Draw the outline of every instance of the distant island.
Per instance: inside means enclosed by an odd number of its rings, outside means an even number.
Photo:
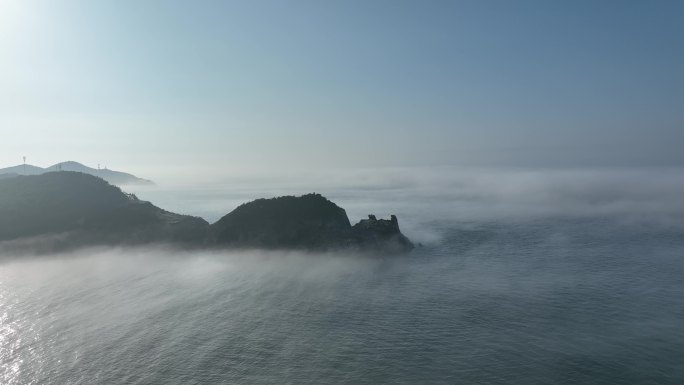
[[[46,168],[42,168],[34,165],[26,164],[19,165],[0,169],[0,179],[7,177],[7,175],[39,175],[50,172],[59,171],[71,171],[83,173],[99,177],[112,184],[117,185],[149,185],[154,184],[152,181],[138,177],[134,175],[125,172],[115,171],[106,168],[92,168],[74,161],[61,162]]]
[[[304,250],[330,250],[347,249],[383,253],[400,253],[413,249],[413,243],[400,232],[397,218],[379,219],[372,215],[352,226],[344,209],[319,194],[260,199],[241,205],[212,225],[201,218],[168,212],[121,190],[101,178],[81,172],[63,171],[0,178],[0,249],[21,252],[27,250],[44,253],[88,246],[106,246],[168,244],[180,247],[293,249]]]

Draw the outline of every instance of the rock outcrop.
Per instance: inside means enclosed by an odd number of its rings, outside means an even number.
[[[363,219],[352,227],[353,236],[357,244],[366,249],[373,249],[392,252],[400,252],[413,249],[414,247],[413,243],[405,236],[400,231],[396,215],[391,215],[390,220],[378,219],[373,215],[369,215],[368,219]]]

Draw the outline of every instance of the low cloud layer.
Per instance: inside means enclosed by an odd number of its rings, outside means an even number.
[[[136,191],[141,198],[150,200],[166,209],[205,217],[208,221],[214,221],[240,204],[256,198],[292,194],[297,195],[315,191],[323,194],[345,208],[352,221],[356,221],[372,213],[384,217],[394,214],[399,215],[401,226],[409,234],[425,233],[427,223],[436,222],[506,221],[525,220],[548,216],[617,218],[623,221],[667,225],[684,226],[684,170],[678,168],[600,169],[480,169],[445,167],[441,168],[423,168],[336,170],[312,172],[266,172],[227,176],[223,179],[200,183],[169,185]]]

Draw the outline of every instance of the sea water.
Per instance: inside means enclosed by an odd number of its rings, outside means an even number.
[[[0,264],[0,384],[628,384],[684,384],[684,228],[677,200],[669,200],[671,183],[657,190],[635,190],[626,195],[582,174],[585,188],[568,196],[566,185],[559,196],[549,184],[533,191],[505,185],[496,194],[465,192],[461,184],[451,184],[452,192],[397,183],[370,188],[324,190],[356,220],[366,214],[398,214],[403,231],[423,246],[404,256],[363,256],[344,253],[309,253],[250,250],[211,252],[182,252],[159,247],[127,249],[89,249],[67,254],[34,257],[3,255]],[[164,202],[162,207],[216,218],[243,195],[269,194],[223,186],[198,199],[199,189],[139,190],[139,197]]]

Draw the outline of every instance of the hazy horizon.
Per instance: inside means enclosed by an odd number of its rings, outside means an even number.
[[[680,385],[684,383],[684,150],[684,1],[334,0],[0,0],[0,168],[29,164],[43,168],[69,161],[135,175],[63,166],[57,172],[35,176],[0,175],[0,381],[3,385],[186,384],[331,384]]]
[[[2,138],[1,165],[19,165],[23,156],[38,166],[72,159],[94,167],[99,164],[145,176],[198,174],[208,169],[416,167],[456,166],[592,168],[596,167],[684,166],[684,155],[679,148],[684,139],[684,23],[680,23],[684,5],[678,1],[568,2],[419,2],[397,1],[320,3],[308,1],[159,2],[59,0],[52,2],[0,0],[0,131]]]

